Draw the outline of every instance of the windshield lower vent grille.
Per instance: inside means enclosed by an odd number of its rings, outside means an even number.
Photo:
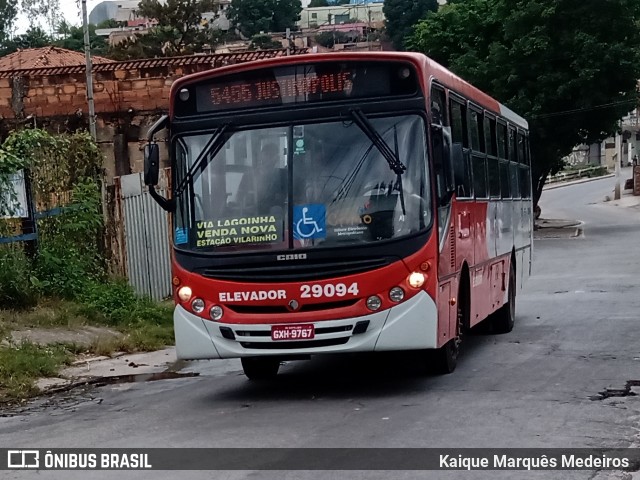
[[[196,272],[206,277],[214,279],[247,282],[266,282],[319,280],[323,279],[355,274],[369,271],[389,265],[392,260],[385,258],[346,260],[340,262],[319,262],[289,263],[285,264],[277,263],[254,265],[237,265],[226,267],[211,267],[198,269]]]
[[[287,306],[267,305],[256,306],[248,305],[226,304],[225,307],[237,313],[246,314],[275,314],[292,313],[307,312],[349,307],[357,303],[359,299],[349,299],[351,300],[313,304],[301,305],[300,308],[294,311],[290,310]]]

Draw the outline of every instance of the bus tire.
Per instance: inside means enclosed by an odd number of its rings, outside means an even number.
[[[457,321],[456,336],[450,340],[444,345],[438,349],[432,351],[431,359],[431,368],[434,373],[439,375],[450,374],[456,369],[459,354],[460,350],[461,336],[463,330],[469,326],[470,303],[468,277],[463,273],[459,289],[457,307]]]
[[[432,351],[430,370],[437,375],[444,375],[452,373],[456,369],[459,350],[459,339],[452,339],[440,348]]]
[[[492,315],[491,324],[491,332],[498,334],[510,333],[514,328],[515,320],[516,292],[516,269],[513,260],[510,263],[509,281],[508,290],[508,299],[506,303]]]
[[[256,381],[272,379],[276,377],[280,366],[280,359],[276,357],[243,357],[241,360],[242,365],[245,376],[250,380]]]

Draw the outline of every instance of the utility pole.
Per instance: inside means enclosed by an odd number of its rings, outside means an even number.
[[[89,114],[89,130],[94,142],[97,138],[96,131],[96,123],[93,93],[92,74],[92,65],[90,49],[90,44],[88,23],[87,16],[87,6],[86,4],[87,0],[81,0],[82,10],[82,15],[84,38],[84,45],[86,65],[86,91]]]
[[[615,142],[616,150],[614,170],[615,172],[614,200],[620,200],[620,164],[622,160],[623,150],[622,133],[616,133]]]
[[[287,45],[286,50],[286,54],[288,57],[291,53],[291,30],[287,26],[285,34]]]

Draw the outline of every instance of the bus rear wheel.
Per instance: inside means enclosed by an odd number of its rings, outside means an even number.
[[[508,300],[503,306],[492,315],[491,322],[491,329],[493,333],[501,334],[510,332],[513,330],[515,322],[516,287],[516,270],[513,261],[511,261],[509,277],[508,294]]]
[[[244,373],[247,378],[255,381],[272,379],[276,377],[280,366],[280,359],[275,357],[242,357],[241,361]]]

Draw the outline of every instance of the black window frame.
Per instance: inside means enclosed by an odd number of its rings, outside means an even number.
[[[507,130],[507,123],[498,118],[497,123],[496,133],[497,151],[497,158],[504,160],[508,159],[507,154],[508,149]],[[501,144],[501,139],[503,141]]]
[[[455,178],[456,198],[462,201],[470,201],[474,199],[472,168],[470,151],[467,118],[467,101],[461,96],[450,90],[449,91],[448,102],[449,118],[452,135],[452,143],[459,143],[455,140],[462,140],[462,148],[463,152],[462,165],[454,165]],[[454,132],[459,129],[454,128],[454,105],[460,108],[460,126],[463,131]]]
[[[499,159],[500,185],[501,183],[501,200],[511,200],[510,179],[510,171],[509,164],[508,160]],[[506,171],[506,177],[504,176]]]

